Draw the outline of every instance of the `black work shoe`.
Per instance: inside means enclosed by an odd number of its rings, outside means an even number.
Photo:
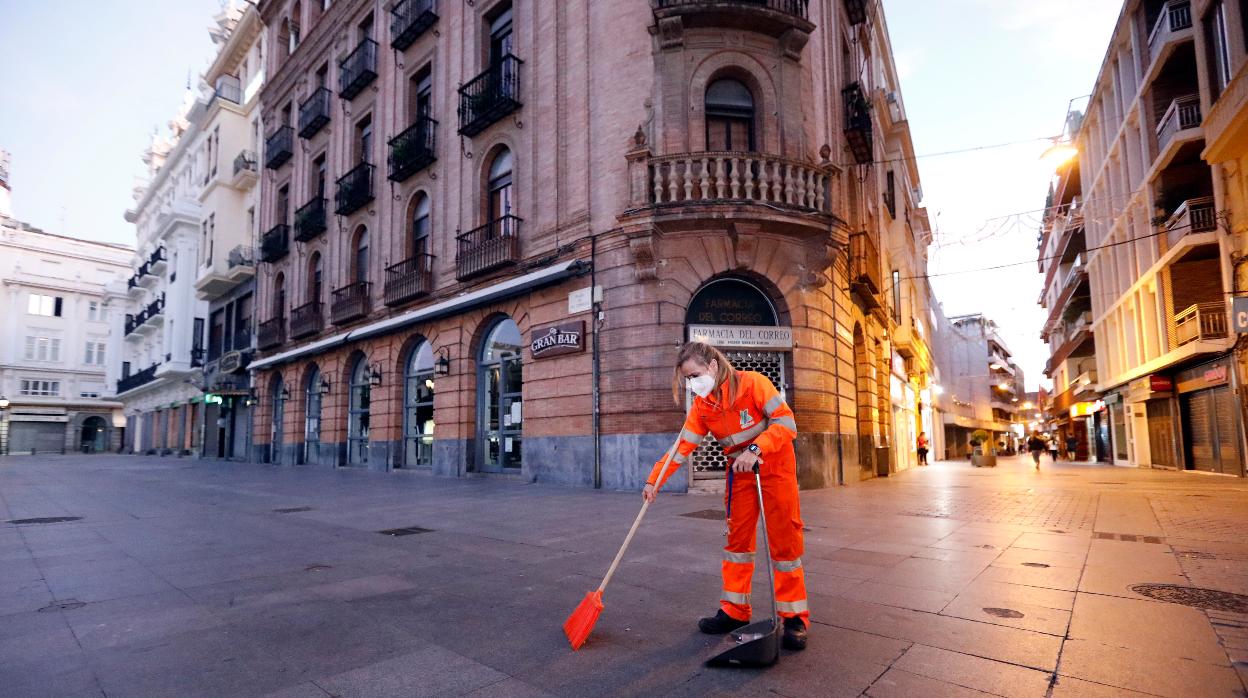
[[[784,618],[784,627],[782,644],[785,649],[794,650],[805,650],[807,643],[807,628],[805,623],[802,618],[798,617]]]
[[[699,620],[698,625],[701,632],[714,635],[723,634],[747,625],[748,621],[738,620],[730,616],[721,609],[712,617],[706,617]]]

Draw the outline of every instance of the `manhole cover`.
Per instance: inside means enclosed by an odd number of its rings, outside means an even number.
[[[43,517],[10,520],[6,522],[19,525],[34,524],[46,524],[68,522],[81,520],[83,518],[70,516],[68,517]]]
[[[1237,613],[1248,613],[1248,596],[1216,590],[1168,584],[1140,584],[1130,587],[1134,592],[1151,599],[1209,610],[1214,610]]]
[[[1001,618],[1019,619],[1024,617],[1024,614],[1016,610],[1004,608],[986,607],[982,609],[986,614]]]
[[[332,566],[323,564],[313,564],[305,567],[305,572],[317,572],[332,569]]]
[[[415,526],[410,527],[390,529],[378,531],[378,533],[391,536],[404,536],[430,532],[433,530]]]
[[[299,506],[301,507],[280,508],[272,510],[275,513],[282,514],[306,512],[314,509],[308,506]]]
[[[711,520],[724,520],[726,516],[725,510],[711,509],[707,509],[681,514],[681,516],[691,518]]]
[[[60,610],[74,610],[82,607],[87,604],[71,599],[61,602],[55,602],[37,610],[38,612],[45,613]]]

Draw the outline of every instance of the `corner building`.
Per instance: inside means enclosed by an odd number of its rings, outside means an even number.
[[[637,488],[677,432],[684,414],[671,398],[671,364],[682,341],[701,336],[725,349],[740,366],[771,376],[797,413],[799,478],[804,488],[854,482],[891,470],[889,317],[880,255],[887,167],[878,134],[887,54],[879,4],[848,0],[663,0],[464,3],[264,0],[258,5],[271,48],[262,99],[265,140],[258,272],[255,457],[270,462],[393,470],[426,468],[443,475],[495,473],[578,486]],[[723,458],[704,448],[668,487],[715,488],[723,479]]]

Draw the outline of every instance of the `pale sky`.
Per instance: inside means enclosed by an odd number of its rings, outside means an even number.
[[[123,220],[136,176],[144,172],[140,157],[155,128],[163,128],[182,101],[188,73],[199,75],[214,55],[207,28],[220,0],[138,0],[27,2],[0,0],[0,43],[7,57],[0,85],[0,147],[11,151],[14,216],[50,231],[84,238],[134,244],[134,228]],[[920,155],[1056,135],[1061,131],[1068,102],[1090,91],[1122,2],[1118,0],[883,0],[915,146]],[[1049,351],[1038,336],[1045,315],[1037,304],[1042,282],[1035,265],[1038,213],[1015,215],[1042,208],[1051,172],[1037,159],[1047,144],[1035,141],[1016,146],[919,160],[926,204],[938,232],[930,271],[934,274],[1029,260],[1033,263],[998,271],[940,276],[932,281],[948,315],[982,312],[995,320],[1025,373],[1029,390],[1037,386]]]

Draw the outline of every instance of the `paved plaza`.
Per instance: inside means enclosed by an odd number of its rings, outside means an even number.
[[[807,652],[786,654],[768,671],[708,669],[702,665],[716,641],[695,631],[696,618],[716,609],[723,502],[714,496],[660,496],[605,597],[606,609],[584,649],[571,653],[559,625],[603,573],[641,503],[638,494],[573,490],[501,478],[442,479],[419,473],[385,474],[144,457],[41,456],[0,458],[0,522],[41,517],[79,517],[59,523],[0,523],[0,696],[589,696],[593,695],[972,696],[1243,696],[1248,662],[1248,598],[1188,591],[1190,587],[1248,594],[1248,482],[1230,478],[1046,462],[1038,474],[1025,459],[1003,459],[995,470],[944,462],[853,487],[802,493],[813,625]]]

